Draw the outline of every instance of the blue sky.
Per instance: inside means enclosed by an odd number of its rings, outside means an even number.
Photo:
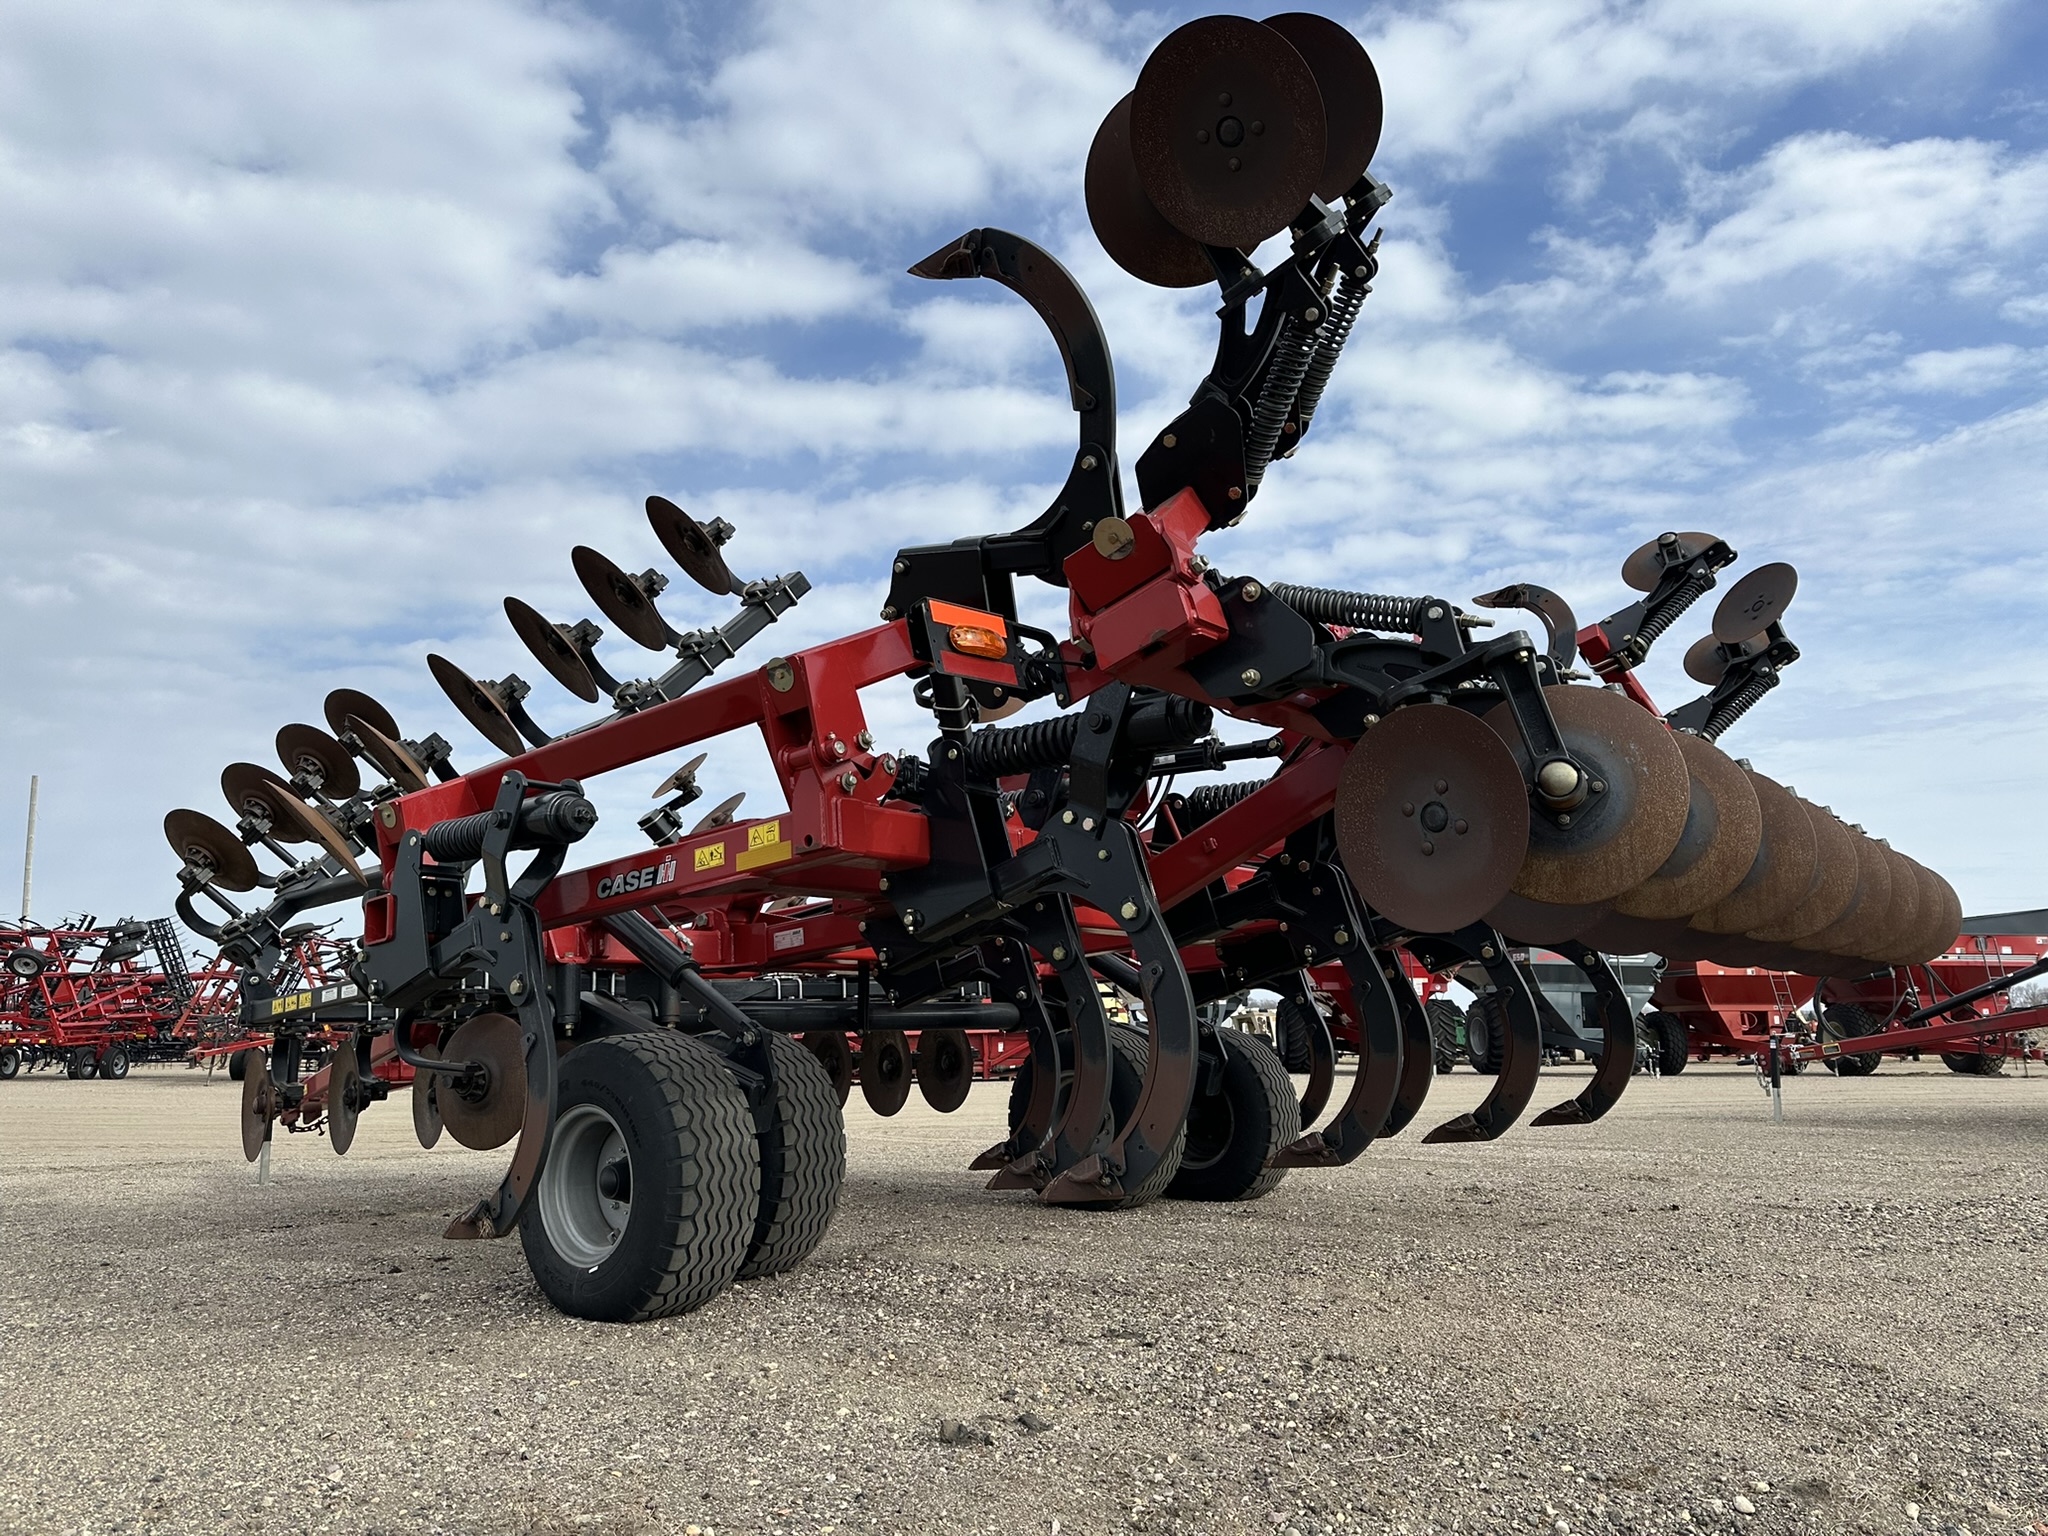
[[[28,774],[43,775],[36,911],[163,912],[175,892],[157,824],[173,804],[218,810],[217,774],[345,683],[378,693],[412,733],[441,728],[469,764],[487,756],[427,679],[424,652],[536,680],[535,714],[560,727],[585,715],[526,659],[498,610],[511,592],[562,618],[586,611],[566,550],[591,541],[636,569],[660,556],[637,508],[650,489],[736,523],[743,571],[805,569],[817,588],[760,656],[872,620],[896,546],[1017,524],[1043,506],[1071,444],[1054,352],[1026,308],[991,285],[917,283],[902,268],[971,226],[1003,224],[1051,246],[1090,290],[1115,349],[1127,444],[1140,443],[1185,400],[1214,339],[1204,297],[1145,288],[1107,262],[1086,227],[1079,171],[1095,126],[1159,36],[1196,11],[1026,0],[588,6],[469,0],[13,4],[0,9],[0,642],[0,876],[11,893]],[[1310,441],[1210,555],[1247,573],[1464,597],[1515,578],[1556,587],[1589,619],[1622,604],[1621,556],[1667,526],[1720,532],[1751,562],[1790,558],[1804,578],[1789,624],[1806,657],[1726,745],[1952,877],[1972,911],[2048,904],[2036,848],[2048,801],[2048,670],[2042,637],[2048,400],[2048,9],[1990,0],[1457,1],[1332,8],[1372,49],[1389,101],[1378,171],[1393,184],[1381,278]],[[658,763],[604,781],[596,848],[629,848]],[[774,803],[757,749],[737,742],[714,757],[707,787]],[[894,689],[870,701],[883,740],[912,749],[929,733]],[[1690,694],[1676,664],[1702,613],[1645,670],[1661,700]],[[684,625],[720,616],[679,584],[664,605]]]

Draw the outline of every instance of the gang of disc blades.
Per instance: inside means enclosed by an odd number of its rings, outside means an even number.
[[[741,791],[721,802],[710,811],[692,828],[691,835],[715,829],[727,825],[733,820],[734,814],[745,798],[747,792]]]
[[[1900,961],[1905,964],[1921,964],[1945,953],[1956,938],[1960,919],[1958,903],[1957,916],[1951,917],[1948,904],[1949,888],[1943,879],[1925,866],[1909,860],[1913,864],[1920,887],[1919,907],[1913,936],[1902,948],[1902,954],[1911,957]]]
[[[330,1065],[326,1098],[326,1115],[330,1143],[336,1154],[345,1155],[351,1147],[360,1111],[352,1102],[351,1091],[361,1081],[353,1037],[347,1037],[337,1049]]]
[[[1787,562],[1774,562],[1756,568],[1737,580],[1717,606],[1712,623],[1712,632],[1716,639],[1731,644],[1755,638],[1780,619],[1796,592],[1798,581],[1796,569]]]
[[[1747,769],[1763,818],[1758,854],[1743,879],[1727,897],[1693,917],[1690,925],[1705,932],[1739,934],[1759,923],[1786,915],[1806,894],[1812,881],[1816,856],[1816,834],[1806,811],[1782,784]]]
[[[163,825],[168,843],[181,860],[210,870],[210,883],[229,891],[247,891],[256,887],[260,872],[249,850],[234,833],[215,819],[195,810],[175,809],[166,814]]]
[[[1465,711],[1441,704],[1418,704],[1396,710],[1365,733],[1349,755],[1335,795],[1336,834],[1343,861],[1362,900],[1395,924],[1412,933],[1451,933],[1493,910],[1511,890],[1528,845],[1530,820],[1525,782],[1497,736]]]
[[[572,566],[592,601],[623,635],[645,648],[658,651],[668,648],[668,626],[636,579],[600,552],[589,546],[579,545],[572,549]]]
[[[429,653],[427,662],[433,676],[451,702],[479,734],[508,757],[520,755],[526,750],[525,744],[500,702],[477,681],[446,658],[436,653]]]
[[[1193,288],[1215,281],[1216,274],[1199,243],[1174,228],[1147,198],[1130,151],[1130,94],[1111,108],[1098,128],[1087,158],[1084,181],[1085,199],[1091,226],[1106,253],[1128,273],[1146,283],[1169,288]]]
[[[1756,794],[1744,770],[1710,741],[1687,733],[1674,731],[1672,738],[1682,754],[1690,780],[1686,821],[1677,846],[1656,873],[1614,901],[1617,914],[1648,919],[1687,919],[1730,894],[1753,865],[1762,834],[1762,814]]]
[[[720,547],[707,530],[676,504],[661,495],[650,495],[645,502],[646,515],[657,537],[676,564],[699,585],[717,595],[737,595],[744,591],[744,584],[733,575],[723,558]]]
[[[890,1117],[899,1112],[906,1103],[913,1084],[913,1065],[905,1034],[898,1030],[868,1031],[862,1036],[858,1064],[859,1082],[866,1102],[879,1116]]]
[[[1186,23],[1158,43],[1141,70],[1131,100],[1131,146],[1139,180],[1149,200],[1175,229],[1203,244],[1249,250],[1283,229],[1302,211],[1323,176],[1327,157],[1326,114],[1314,76],[1305,60],[1279,32],[1244,18],[1212,15]]]
[[[270,836],[277,842],[300,843],[313,840],[301,819],[293,814],[292,807],[301,803],[289,784],[272,770],[257,764],[238,762],[226,766],[221,775],[221,790],[228,804],[239,816],[246,815],[268,824]]]
[[[411,1089],[411,1111],[416,1138],[421,1147],[430,1149],[438,1143],[445,1127],[438,1106],[439,1073],[415,1071]],[[416,1047],[417,1055],[438,1060],[441,1055],[438,1045],[430,1044]]]
[[[268,1137],[270,1125],[276,1114],[276,1095],[268,1073],[266,1052],[261,1047],[249,1047],[247,1051],[241,1096],[240,1127],[242,1145],[247,1162],[257,1162]]]
[[[597,702],[602,695],[581,652],[568,637],[566,627],[549,620],[530,605],[515,597],[507,596],[503,603],[506,614],[522,643],[549,674],[566,689],[587,702]]]
[[[1634,590],[1647,593],[1654,589],[1664,567],[1658,556],[1663,547],[1659,539],[1653,539],[1638,548],[1624,561],[1621,572],[1624,583]],[[1717,541],[1718,536],[1704,532],[1692,531],[1677,534],[1676,554],[1680,560],[1689,559]]]
[[[1855,835],[1828,810],[1795,795],[1798,806],[1806,813],[1815,838],[1815,860],[1809,884],[1800,899],[1779,916],[1752,925],[1746,932],[1749,937],[1768,944],[1797,945],[1830,926],[1844,914],[1855,897],[1858,882]]]
[[[394,718],[382,704],[367,693],[347,688],[337,688],[327,695],[323,704],[323,714],[330,730],[338,736],[349,730],[346,723],[351,716],[366,722],[388,737],[397,738],[401,734]]]
[[[443,1124],[458,1143],[474,1150],[489,1150],[504,1145],[518,1133],[524,1117],[526,1080],[523,1043],[517,1023],[508,1016],[493,1013],[474,1016],[458,1027],[444,1046],[443,1059],[456,1063],[481,1062],[487,1076],[480,1097],[470,1098],[456,1088],[456,1079],[446,1075],[436,1086],[436,1098]]]
[[[1380,78],[1366,50],[1346,27],[1314,13],[1292,12],[1265,18],[1261,24],[1281,34],[1303,58],[1315,79],[1325,112],[1326,154],[1323,174],[1314,190],[1323,200],[1334,201],[1352,188],[1370,164],[1380,139],[1384,115],[1384,101]]]
[[[1510,892],[1482,917],[1482,921],[1513,942],[1530,945],[1553,945],[1581,937],[1590,927],[1609,914],[1613,908],[1607,903],[1562,906],[1530,900]]]
[[[1542,690],[1565,747],[1598,787],[1570,812],[1567,826],[1540,812],[1529,817],[1529,849],[1512,887],[1518,895],[1563,905],[1609,901],[1643,882],[1668,859],[1684,830],[1689,802],[1689,778],[1683,756],[1663,722],[1619,693],[1599,687],[1552,685]],[[1526,784],[1533,775],[1509,705],[1496,705],[1482,718],[1507,745]]]
[[[345,723],[349,732],[362,742],[365,754],[400,791],[409,793],[427,786],[427,771],[403,745],[360,717],[348,716]]]
[[[1896,958],[1913,936],[1919,920],[1920,886],[1917,869],[1895,850],[1879,844],[1890,870],[1889,904],[1882,930],[1862,953],[1868,957],[1886,964],[1903,963]]]
[[[1855,850],[1856,895],[1844,913],[1827,927],[1798,939],[1799,946],[1830,954],[1860,957],[1868,951],[1870,935],[1882,932],[1889,906],[1890,868],[1881,848],[1868,836],[1849,830]]]
[[[691,779],[707,758],[708,753],[700,752],[683,764],[657,786],[650,797],[658,799],[681,790],[684,784]]]
[[[295,775],[308,770],[321,778],[319,793],[330,799],[344,800],[358,792],[362,784],[354,760],[337,739],[317,727],[305,724],[288,724],[278,731],[275,741],[277,755],[288,773]]]

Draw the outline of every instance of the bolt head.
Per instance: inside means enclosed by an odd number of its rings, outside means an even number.
[[[1262,673],[1256,668],[1246,668],[1240,673],[1240,678],[1243,685],[1248,688],[1257,687],[1262,680]]]
[[[1134,919],[1138,914],[1138,905],[1133,901],[1127,900],[1121,904],[1119,909],[1121,916],[1126,920]]]

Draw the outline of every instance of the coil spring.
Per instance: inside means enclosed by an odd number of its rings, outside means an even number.
[[[995,778],[1058,765],[1069,759],[1080,726],[1081,715],[1067,714],[1012,727],[988,727],[972,733],[966,744],[969,765],[979,772]]]
[[[1418,619],[1425,600],[1284,583],[1270,583],[1268,591],[1308,619],[1349,628],[1412,634],[1418,632]]]
[[[1283,318],[1276,335],[1264,385],[1253,410],[1253,418],[1246,440],[1246,468],[1248,489],[1258,487],[1278,445],[1286,419],[1294,406],[1317,344],[1317,329],[1300,327],[1291,316]]]
[[[1371,291],[1368,269],[1361,268],[1359,276],[1341,273],[1329,306],[1329,315],[1318,338],[1295,404],[1300,430],[1306,432],[1364,300]]]
[[[1173,811],[1175,823],[1181,833],[1185,835],[1250,796],[1268,781],[1262,780],[1248,780],[1201,785],[1181,796],[1173,797]]]
[[[1640,656],[1653,642],[1714,584],[1711,573],[1697,572],[1675,588],[1666,600],[1646,614],[1636,633],[1636,650]]]
[[[1730,696],[1714,709],[1701,729],[1701,734],[1710,741],[1715,740],[1778,684],[1779,678],[1774,670],[1756,672]]]

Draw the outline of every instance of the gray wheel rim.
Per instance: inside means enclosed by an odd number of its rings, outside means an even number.
[[[543,1226],[552,1247],[568,1264],[594,1271],[614,1252],[631,1215],[632,1165],[621,1131],[607,1111],[585,1103],[565,1110],[558,1120],[539,1183],[538,1206]],[[627,1177],[622,1197],[607,1193],[601,1183],[607,1172],[622,1163]]]

